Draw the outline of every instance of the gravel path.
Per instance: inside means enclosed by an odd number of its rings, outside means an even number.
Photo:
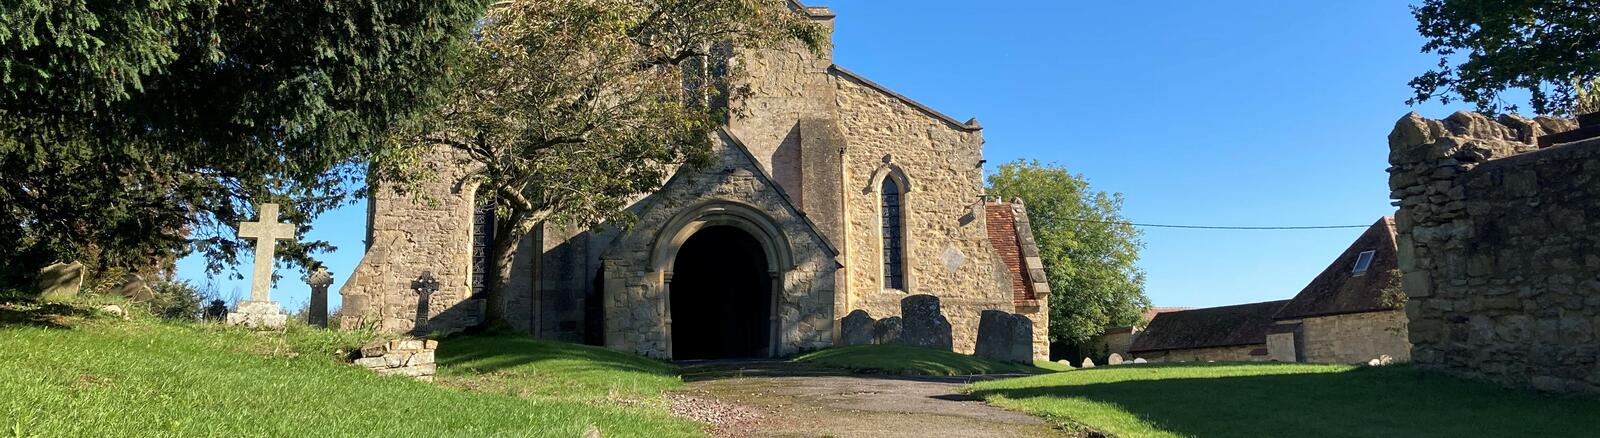
[[[923,378],[892,376],[862,376],[820,372],[780,361],[714,362],[684,364],[688,390],[670,396],[675,414],[712,424],[712,434],[725,437],[763,436],[768,437],[1035,437],[1063,436],[1045,422],[1029,415],[1000,410],[958,392],[971,378]]]

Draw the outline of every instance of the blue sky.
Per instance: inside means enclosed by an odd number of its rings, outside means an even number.
[[[1088,177],[1096,189],[1125,194],[1125,215],[1136,222],[1242,226],[1369,224],[1394,211],[1387,198],[1386,137],[1396,120],[1410,110],[1435,119],[1466,107],[1431,104],[1409,108],[1407,80],[1431,67],[1437,59],[1418,52],[1422,42],[1405,1],[1301,2],[1127,2],[887,0],[812,0],[836,11],[835,62],[960,120],[976,116],[983,125],[990,166],[1022,158],[1053,162]],[[1159,306],[1210,306],[1291,298],[1363,230],[1289,231],[1224,231],[1147,229],[1141,266],[1147,273],[1147,294]],[[366,204],[358,203],[319,218],[307,239],[327,239],[341,249],[324,257],[340,286],[361,258]],[[213,282],[222,296],[248,296],[248,280],[206,279],[201,261],[192,256],[179,262],[179,276],[203,284]],[[309,293],[298,272],[286,270],[273,295],[291,309],[305,302]]]

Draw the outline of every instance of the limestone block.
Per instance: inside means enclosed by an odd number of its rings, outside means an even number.
[[[74,262],[69,264],[65,263],[57,263],[41,269],[37,282],[37,288],[41,298],[47,300],[60,300],[75,297],[81,289],[84,275],[84,266],[80,263]]]
[[[252,329],[262,330],[267,329],[281,329],[286,325],[288,316],[282,312],[282,308],[279,303],[272,301],[244,301],[239,303],[234,312],[227,314],[226,323],[231,326],[242,326]]]
[[[865,310],[858,310],[853,311],[841,320],[841,344],[846,345],[864,345],[873,343],[873,327],[876,322]]]
[[[385,358],[381,356],[377,357],[365,357],[354,360],[355,365],[368,368],[385,368],[388,366]]]
[[[941,313],[940,298],[932,295],[911,295],[901,301],[902,332],[900,338],[901,344],[939,349],[948,351],[953,349],[952,327],[949,320]]]

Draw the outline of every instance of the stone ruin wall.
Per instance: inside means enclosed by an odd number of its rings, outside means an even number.
[[[989,242],[983,211],[982,134],[976,127],[959,126],[845,73],[833,75],[839,110],[839,124],[850,144],[845,151],[844,187],[846,228],[843,249],[847,260],[848,309],[864,309],[875,319],[899,314],[900,300],[910,294],[931,294],[939,297],[953,330],[955,352],[973,354],[982,310],[1016,311],[1007,269]],[[882,288],[880,192],[881,178],[890,164],[904,172],[910,184],[904,199],[908,292]]]
[[[1537,137],[1574,128],[1571,121],[1506,117],[1495,119],[1472,113],[1457,113],[1444,120],[1428,120],[1413,113],[1401,119],[1390,136],[1390,186],[1401,210],[1397,214],[1400,260],[1414,362],[1420,366],[1513,386],[1532,387],[1543,390],[1600,392],[1600,347],[1595,337],[1600,328],[1600,138],[1540,149],[1535,144]]]
[[[464,182],[472,169],[462,152],[441,146],[424,152],[419,162],[428,167],[429,178],[404,191],[380,183],[370,194],[367,245],[367,252],[340,291],[344,301],[337,320],[340,326],[350,329],[372,324],[384,332],[411,332],[454,331],[474,325],[483,317],[484,301],[470,299],[471,289],[472,226],[476,185]],[[526,293],[508,293],[507,320],[527,323],[531,306]],[[428,297],[427,309],[419,309],[420,298],[410,284],[424,272],[430,272],[439,283],[439,289]],[[419,324],[418,317],[428,319]]]

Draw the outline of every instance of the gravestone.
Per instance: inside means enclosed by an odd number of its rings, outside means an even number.
[[[941,312],[939,297],[924,294],[908,296],[901,301],[901,319],[902,330],[899,344],[932,348],[948,351],[953,350],[952,328],[948,320]]]
[[[1019,363],[1033,363],[1033,345],[1032,322],[1027,317],[996,310],[981,311],[975,349],[976,356],[994,360]]]
[[[1145,359],[1141,358],[1135,358],[1133,361],[1134,364],[1144,364],[1149,362]]]
[[[1113,353],[1109,355],[1107,363],[1109,365],[1120,365],[1124,363],[1123,358],[1117,353]]]
[[[288,322],[280,304],[270,300],[277,240],[289,240],[295,238],[296,228],[293,224],[278,223],[279,205],[268,203],[257,206],[259,217],[257,222],[239,223],[239,237],[255,240],[254,267],[252,274],[250,300],[238,303],[234,311],[227,316],[227,325],[241,325],[256,329],[274,329],[281,328]]]
[[[307,277],[307,283],[311,289],[311,294],[307,318],[308,325],[327,328],[328,324],[328,288],[333,282],[333,276],[324,268],[319,268]]]
[[[69,299],[77,296],[82,287],[84,268],[81,263],[75,262],[71,263],[57,263],[41,269],[37,282],[37,287],[40,294],[40,298],[48,300],[56,300]]]
[[[900,338],[903,332],[902,319],[897,316],[890,316],[874,322],[872,329],[872,344],[896,344],[900,342]]]
[[[1090,368],[1095,368],[1095,363],[1091,358],[1085,357],[1081,363],[1080,367],[1085,369]]]
[[[154,293],[145,280],[140,275],[130,272],[123,275],[120,286],[116,290],[115,294],[126,298],[133,301],[143,302],[148,301],[154,298]]]
[[[873,328],[876,321],[864,310],[857,309],[841,320],[841,345],[865,345],[874,343]]]

